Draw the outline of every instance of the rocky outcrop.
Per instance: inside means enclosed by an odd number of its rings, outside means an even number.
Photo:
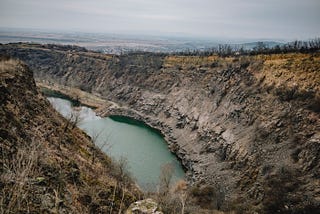
[[[295,54],[259,56],[241,56],[233,58],[220,58],[216,56],[205,57],[195,56],[169,56],[144,53],[119,56],[108,56],[95,53],[81,53],[42,48],[36,46],[2,45],[1,52],[23,59],[34,69],[37,81],[49,81],[74,87],[93,93],[104,99],[114,102],[118,105],[99,111],[103,115],[116,114],[130,116],[160,130],[165,136],[170,148],[181,160],[188,172],[190,182],[218,186],[225,196],[224,207],[230,203],[239,205],[244,210],[249,209],[263,210],[268,213],[280,211],[285,212],[296,212],[318,208],[320,203],[319,192],[319,143],[320,76],[320,54]],[[271,194],[276,189],[275,184],[282,186],[284,194]]]
[[[164,214],[160,211],[156,211],[158,210],[158,204],[152,199],[144,199],[146,200],[137,201],[130,205],[126,212],[126,214]]]

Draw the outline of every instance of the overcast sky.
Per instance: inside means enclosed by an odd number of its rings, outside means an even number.
[[[272,38],[295,39],[306,39],[320,36],[320,0],[0,0],[0,27],[25,28],[72,31],[93,32],[124,33],[166,35],[179,35],[209,37],[250,38]]]

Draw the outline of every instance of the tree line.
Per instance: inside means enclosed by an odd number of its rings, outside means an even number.
[[[171,55],[196,56],[207,56],[216,55],[224,57],[229,56],[246,55],[269,54],[274,54],[297,53],[309,53],[316,52],[320,51],[320,38],[316,38],[308,41],[300,41],[298,40],[284,44],[280,44],[270,47],[267,43],[263,42],[257,42],[256,46],[247,50],[244,45],[219,44],[218,46],[205,50],[189,50],[178,52],[171,53]]]

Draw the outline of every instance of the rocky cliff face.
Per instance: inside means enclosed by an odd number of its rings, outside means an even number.
[[[268,213],[277,211],[293,213],[315,210],[320,206],[319,160],[320,156],[320,72],[320,54],[296,54],[257,56],[242,56],[230,58],[187,56],[168,56],[143,53],[119,56],[110,56],[88,52],[64,51],[52,48],[48,49],[38,45],[2,45],[0,51],[25,61],[35,72],[36,80],[69,85],[93,93],[118,104],[112,108],[108,107],[99,113],[104,114],[123,114],[137,118],[162,131],[168,142],[170,149],[180,158],[187,169],[190,182],[214,186],[222,199],[222,208],[234,204],[238,210],[256,210]]]
[[[96,148],[87,135],[77,128],[72,126],[69,121],[63,118],[52,108],[50,104],[37,90],[32,72],[23,63],[10,59],[0,59],[0,152],[1,156],[0,163],[0,213],[7,213],[116,213],[120,210],[124,211],[137,197],[139,193],[134,186],[121,186],[117,176],[116,167],[109,158]]]

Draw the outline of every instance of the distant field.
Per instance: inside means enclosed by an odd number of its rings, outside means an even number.
[[[146,36],[132,36],[100,34],[76,33],[51,33],[33,32],[11,31],[0,31],[0,43],[27,42],[46,44],[55,43],[53,44],[72,45],[76,45],[85,47],[91,50],[114,54],[119,54],[124,52],[133,51],[162,52],[172,52],[190,50],[199,50],[209,48],[217,45],[217,43],[208,41],[198,42],[196,40],[188,39],[166,38]]]

